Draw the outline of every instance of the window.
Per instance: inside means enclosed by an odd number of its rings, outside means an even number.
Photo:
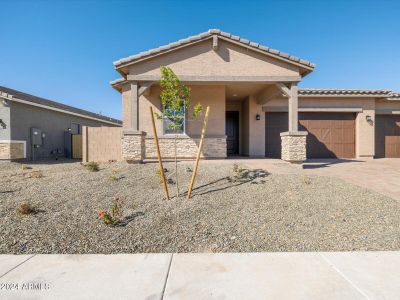
[[[166,114],[163,114],[162,118],[163,120],[163,133],[166,134],[184,134],[185,132],[186,127],[185,116],[185,109],[183,106],[181,111],[174,111],[176,112],[171,111]],[[177,128],[174,128],[173,120],[177,121],[176,122],[175,127]]]

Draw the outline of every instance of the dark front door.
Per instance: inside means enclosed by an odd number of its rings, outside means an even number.
[[[227,146],[227,154],[230,155],[238,155],[239,153],[239,112],[237,111],[227,111],[226,114],[226,124]]]

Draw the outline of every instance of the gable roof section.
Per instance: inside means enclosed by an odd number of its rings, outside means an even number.
[[[311,72],[315,68],[315,64],[303,59],[291,55],[259,44],[229,33],[216,29],[211,29],[206,32],[201,33],[163,46],[146,51],[115,61],[114,65],[117,70],[121,68],[152,57],[186,46],[217,36],[225,40],[230,41],[248,48],[253,49],[266,55],[280,59],[290,63],[295,64],[306,69],[305,75]]]
[[[112,118],[88,111],[70,106],[57,102],[43,98],[12,89],[5,87],[0,86],[0,96],[7,99],[11,101],[22,102],[33,105],[42,107],[46,109],[55,110],[63,112],[68,114],[77,115],[82,117],[96,120],[101,121],[115,125],[121,125],[122,121]]]

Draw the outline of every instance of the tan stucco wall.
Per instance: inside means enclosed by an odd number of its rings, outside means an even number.
[[[356,120],[356,157],[361,159],[366,158],[373,158],[375,154],[375,99],[372,98],[368,99],[364,99],[361,106],[364,111],[357,113]],[[365,116],[370,116],[373,123],[368,123]]]
[[[262,110],[262,106],[257,103],[254,96],[250,96],[248,100],[248,111],[249,133],[249,156],[265,156],[265,114]],[[260,116],[260,120],[256,120],[256,116],[258,113]]]
[[[131,85],[127,84],[122,87],[122,114],[123,128],[126,129],[130,128],[131,126],[131,93],[130,86]]]
[[[242,138],[243,142],[243,155],[254,156],[256,157],[261,156],[261,157],[265,156],[265,114],[262,110],[262,106],[258,104],[253,96],[250,96],[244,101],[242,106],[243,124],[242,128],[243,136]],[[260,116],[260,120],[256,120],[256,116],[258,113]]]
[[[83,145],[82,150],[83,156],[82,161],[85,162],[93,161],[100,162],[106,162],[110,160],[118,161],[122,160],[121,140],[122,134],[122,127],[88,127],[84,126],[82,129],[82,139]]]
[[[376,103],[375,108],[376,106],[377,113],[381,113],[386,114],[391,112],[392,111],[396,112],[396,113],[400,112],[400,100],[377,100]]]
[[[212,40],[206,40],[190,46],[137,63],[129,68],[129,75],[160,75],[159,66],[168,66],[172,68],[177,75],[202,76],[295,76],[299,75],[299,68],[293,65],[257,52],[225,41],[219,40],[219,47],[217,51],[212,50]]]

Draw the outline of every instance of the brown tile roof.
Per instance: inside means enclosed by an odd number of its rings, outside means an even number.
[[[350,89],[338,89],[318,88],[302,88],[304,89],[299,89],[299,95],[308,95],[325,96],[330,95],[335,96],[339,96],[343,95],[344,96],[349,95],[356,96],[360,95],[361,96],[369,96],[388,97],[391,95],[395,95],[392,91],[388,90],[372,90]]]
[[[391,100],[400,100],[400,93],[393,92],[389,93],[389,94],[387,98]]]
[[[270,48],[248,40],[217,29],[211,29],[206,32],[201,33],[187,38],[182,39],[176,42],[171,43],[167,45],[152,49],[118,60],[114,62],[114,66],[117,68],[121,67],[127,64],[133,63],[137,60],[150,57],[157,54],[194,42],[208,38],[214,35],[222,37],[239,43],[245,46],[259,50],[260,50],[266,54],[282,58],[288,61],[294,62],[303,66],[310,70],[314,69],[315,65],[307,60],[301,59],[295,56]]]

